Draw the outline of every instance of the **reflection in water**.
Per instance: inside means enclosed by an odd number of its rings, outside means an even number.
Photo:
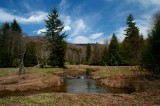
[[[126,90],[122,89],[118,89],[112,88],[112,89],[108,87],[104,87],[97,85],[95,80],[89,79],[65,79],[65,83],[67,87],[66,88],[66,93],[130,93]]]
[[[102,89],[100,90],[96,88],[95,81],[90,79],[65,79],[65,83],[67,87],[66,90],[67,93],[103,93],[104,91]]]

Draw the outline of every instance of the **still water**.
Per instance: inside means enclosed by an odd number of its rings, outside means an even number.
[[[97,84],[95,80],[89,79],[65,79],[66,90],[64,91],[67,93],[102,93],[100,94],[107,93],[130,93],[130,91],[125,89],[110,88],[110,87],[105,86],[101,86]]]
[[[7,92],[9,91],[1,92],[0,95],[0,99],[1,97],[12,96],[24,96],[36,94],[43,93],[61,92],[66,93],[102,93],[100,94],[113,93],[117,94],[120,93],[131,93],[130,90],[124,89],[110,88],[112,87],[102,86],[98,85],[95,80],[89,79],[64,79],[65,81],[65,85],[60,87],[51,87],[47,88],[37,91],[33,91],[17,92],[19,91],[15,92]]]

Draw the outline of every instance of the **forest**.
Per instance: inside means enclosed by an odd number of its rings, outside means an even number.
[[[112,38],[110,39],[105,38],[104,44],[98,44],[100,43],[92,44],[73,44],[65,42],[64,39],[66,35],[64,31],[61,35],[60,32],[62,31],[63,27],[63,22],[57,17],[59,16],[56,9],[52,11],[52,12],[50,17],[57,16],[53,19],[49,18],[45,23],[50,27],[54,28],[57,26],[50,26],[50,22],[54,20],[58,19],[57,22],[62,28],[56,29],[57,30],[53,35],[45,32],[45,36],[28,36],[23,33],[23,30],[16,20],[15,18],[12,23],[5,22],[2,26],[1,24],[0,33],[0,67],[18,67],[24,57],[24,67],[32,67],[38,65],[42,67],[49,65],[53,66],[64,67],[64,64],[77,64],[111,66],[139,66],[140,69],[144,69],[152,72],[156,74],[160,73],[160,61],[159,63],[160,56],[160,52],[159,48],[160,44],[160,14],[158,11],[153,17],[153,24],[151,28],[148,32],[148,37],[144,38],[142,34],[141,34],[133,16],[129,14],[125,21],[127,26],[125,30],[125,38],[121,43],[113,32]],[[57,31],[59,33],[57,36],[59,36],[57,43],[53,44],[52,38],[56,38]],[[63,48],[59,51],[55,51],[59,48]],[[57,54],[56,56],[51,54]],[[56,61],[61,61],[59,63]]]

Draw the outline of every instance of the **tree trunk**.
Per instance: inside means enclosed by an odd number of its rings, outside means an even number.
[[[17,73],[20,77],[21,74],[25,74],[25,69],[24,64],[23,60],[24,62],[24,57],[26,53],[26,50],[23,54],[21,63],[20,64],[18,68],[18,72]]]

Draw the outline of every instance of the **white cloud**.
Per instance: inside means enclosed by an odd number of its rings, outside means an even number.
[[[81,43],[79,44],[89,43],[90,41],[88,37],[82,36],[77,36],[70,41],[73,43],[78,44]]]
[[[138,20],[136,20],[137,25],[140,31],[140,35],[141,34],[145,37],[143,38],[147,38],[149,30],[151,29],[152,25],[152,17],[149,15],[144,15],[143,14],[142,19]]]
[[[47,29],[45,28],[43,28],[36,31],[32,31],[38,35],[43,34],[44,34],[44,31],[45,33]],[[72,30],[71,29],[71,27],[69,26],[65,26],[63,30],[64,31]]]
[[[15,15],[8,12],[2,9],[0,9],[1,17],[0,18],[0,22],[10,21],[9,22],[14,20],[12,19],[15,19],[19,22],[24,24],[29,23],[39,23],[43,21],[44,21],[44,20],[48,14],[48,13],[41,11],[33,12],[29,13],[30,15],[28,18],[20,16]]]
[[[150,23],[146,23],[142,20],[139,20],[139,22],[137,22],[137,25],[140,31],[140,35],[141,34],[145,37],[143,38],[147,38],[148,32],[150,29],[150,25],[151,27]]]
[[[71,27],[69,26],[65,26],[63,30],[64,31],[70,31],[71,29]]]
[[[47,18],[48,13],[40,11],[38,12],[34,12],[30,13],[32,14],[29,18],[25,18],[21,17],[19,18],[19,22],[26,23],[38,23],[44,21],[45,18]]]
[[[0,9],[1,16],[0,19],[1,22],[10,21],[11,21],[18,16],[13,15],[8,13],[2,9]]]
[[[89,37],[92,39],[96,39],[102,36],[104,34],[102,33],[97,33],[93,34]]]
[[[71,35],[74,36],[76,36],[83,32],[86,27],[85,23],[84,23],[83,19],[80,19],[76,21],[72,24],[73,32]]]
[[[123,31],[127,28],[125,27],[120,27],[119,29],[115,31],[115,33],[119,41],[122,42],[124,40],[125,36],[124,33],[125,35],[125,31]],[[111,35],[110,38],[112,37]]]
[[[36,31],[33,32],[37,34],[37,35],[44,34],[42,33],[46,32],[46,28],[41,28],[43,29],[40,29]]]
[[[75,36],[75,37],[71,39],[69,37],[68,41],[72,43],[79,44],[93,43],[99,42],[98,43],[102,44],[104,39],[101,37],[103,34],[104,33],[96,33],[89,36],[90,37],[82,36]]]
[[[62,19],[64,23],[64,27],[63,31],[69,31],[73,28],[71,28],[72,21],[70,16],[66,16],[62,14],[60,15],[60,19]]]

